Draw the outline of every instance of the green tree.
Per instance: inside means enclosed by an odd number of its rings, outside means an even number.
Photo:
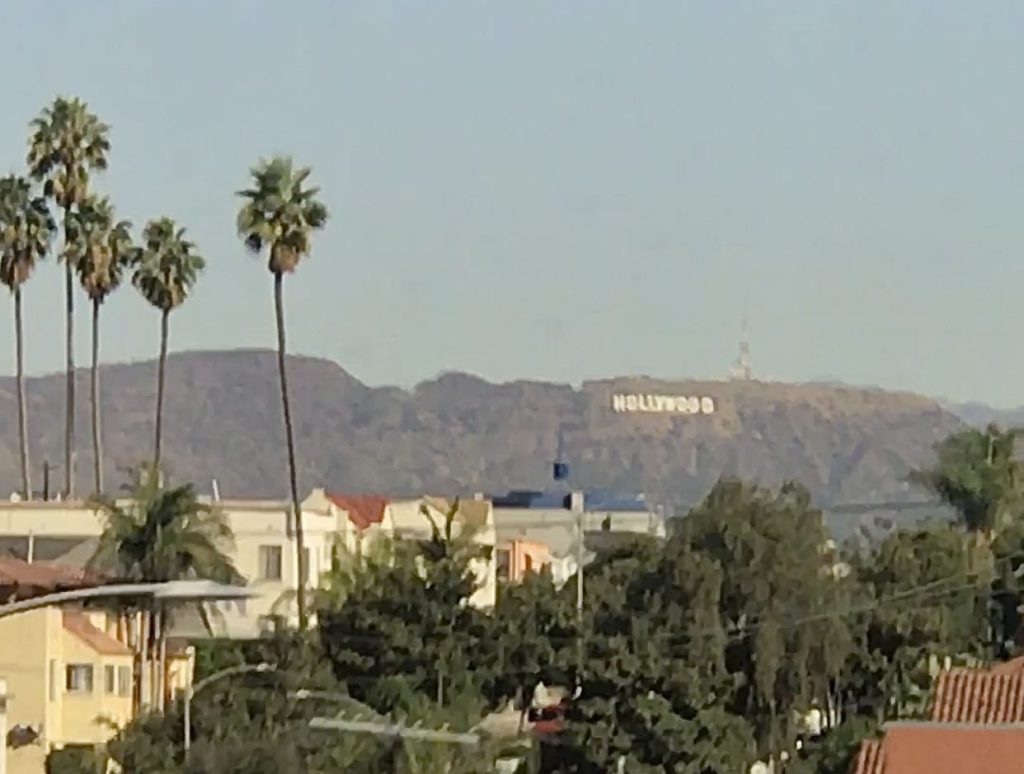
[[[0,179],[0,279],[13,295],[14,304],[20,457],[23,497],[30,500],[32,496],[23,357],[24,345],[22,309],[22,287],[31,275],[37,263],[45,257],[56,230],[56,225],[44,198],[33,195],[30,183],[25,179],[12,175]]]
[[[43,183],[45,193],[63,213],[65,233],[62,259],[65,265],[66,386],[65,465],[65,493],[69,496],[74,494],[75,396],[75,367],[73,343],[74,294],[73,261],[68,249],[72,240],[68,239],[69,216],[86,198],[92,173],[107,168],[108,139],[109,127],[87,108],[86,103],[77,98],[58,97],[32,122],[27,161],[32,178]]]
[[[221,511],[199,500],[191,484],[170,488],[162,488],[156,467],[146,467],[141,470],[140,480],[127,501],[99,497],[94,503],[105,526],[88,567],[109,576],[134,582],[159,582],[195,578],[209,579],[226,583],[239,582],[241,578],[229,557],[233,544],[233,537]],[[143,621],[135,645],[144,674],[157,662],[159,666],[156,676],[144,678],[151,681],[150,699],[159,705],[163,701],[166,651],[166,637],[171,610],[164,607],[143,609]]]
[[[565,731],[542,751],[542,771],[593,773],[614,771],[622,758],[628,771],[649,772],[681,771],[697,774],[741,770],[752,761],[752,735],[743,717],[729,711],[725,702],[730,684],[723,651],[728,638],[719,621],[718,596],[723,571],[706,557],[692,551],[681,541],[664,546],[653,540],[636,540],[612,549],[586,567],[584,626],[585,659],[577,696],[568,706]]]
[[[444,706],[450,696],[481,695],[482,676],[466,668],[475,661],[490,628],[489,616],[467,603],[479,586],[472,564],[487,551],[473,540],[472,531],[459,532],[455,524],[459,505],[455,502],[442,524],[431,524],[430,537],[423,540],[395,539],[388,556],[379,551],[363,559],[355,572],[337,567],[349,589],[339,604],[317,610],[322,646],[340,679],[349,681],[350,694],[383,713],[392,712],[420,696]]]
[[[310,254],[312,233],[324,227],[328,217],[327,208],[318,200],[319,188],[306,186],[311,169],[304,167],[294,167],[291,158],[277,157],[267,161],[262,161],[251,170],[252,187],[237,193],[243,200],[237,219],[238,232],[248,250],[257,255],[267,254],[268,268],[274,279],[274,296],[278,351],[278,363],[288,460],[290,494],[295,522],[297,560],[299,579],[296,590],[299,622],[300,628],[305,628],[307,620],[306,593],[307,572],[301,511],[298,489],[295,447],[286,371],[286,339],[283,288],[284,276],[295,271],[302,259]]]
[[[161,465],[162,437],[162,420],[170,314],[186,301],[205,266],[205,260],[196,252],[194,243],[185,238],[186,231],[168,217],[148,221],[143,231],[141,247],[135,254],[132,282],[146,301],[158,310],[161,316],[153,463],[158,473]]]
[[[958,663],[987,655],[988,631],[987,600],[992,577],[969,569],[970,546],[960,529],[943,523],[893,532],[872,555],[863,558],[854,566],[869,602],[853,623],[859,641],[851,656],[851,676],[847,693],[856,714],[881,720],[923,716],[934,672],[948,658]]]
[[[130,233],[131,225],[128,220],[115,220],[114,209],[109,198],[89,194],[67,217],[65,232],[68,243],[67,254],[92,305],[91,403],[94,464],[94,493],[103,494],[102,442],[99,373],[100,309],[106,298],[120,286],[126,269],[134,259],[135,253]]]
[[[485,672],[484,690],[491,707],[498,707],[511,699],[525,712],[539,682],[549,686],[569,686],[576,662],[574,645],[577,634],[575,600],[568,590],[556,588],[549,570],[545,568],[540,571],[528,573],[521,582],[504,585],[499,588],[498,599],[491,621],[492,631],[472,666]]]
[[[1003,430],[993,423],[984,430],[968,429],[951,435],[936,447],[937,461],[933,466],[914,471],[910,479],[933,492],[957,512],[964,527],[987,545],[999,530],[1021,517],[1024,503],[1020,462],[1016,459],[1016,443],[1020,431],[1016,429]]]
[[[854,581],[829,541],[820,512],[811,506],[809,494],[799,485],[787,484],[774,491],[733,480],[724,480],[685,518],[678,541],[719,567],[717,596],[720,624],[728,636],[722,655],[734,689],[725,705],[730,713],[746,718],[753,729],[759,760],[777,759],[782,752],[791,750],[800,731],[800,716],[816,705],[823,708],[834,701],[853,642],[853,635],[840,611],[849,607],[855,594]]]

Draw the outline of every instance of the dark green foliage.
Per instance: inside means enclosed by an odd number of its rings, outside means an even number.
[[[1016,444],[1019,433],[1017,429],[1002,430],[993,423],[983,431],[970,429],[952,434],[937,447],[937,461],[932,467],[915,471],[911,477],[913,481],[931,490],[956,510],[968,531],[990,534],[1021,518],[1023,501],[1021,496],[1024,479],[1021,475],[1021,464],[1016,457]]]
[[[529,574],[521,584],[501,587],[495,611],[483,612],[467,604],[477,587],[472,564],[483,556],[481,546],[456,528],[456,509],[423,540],[384,542],[361,557],[338,554],[324,589],[317,595],[319,631],[308,635],[284,634],[259,642],[206,645],[197,654],[200,675],[241,663],[274,663],[278,670],[217,684],[195,700],[193,770],[242,771],[487,771],[494,751],[515,748],[516,730],[470,753],[439,745],[407,744],[398,748],[354,735],[312,735],[306,725],[311,716],[346,710],[468,731],[495,709],[515,724],[515,708],[524,709],[538,684],[569,689],[563,728],[535,749],[540,772],[602,774],[623,763],[627,772],[704,774],[747,770],[753,762],[790,756],[790,774],[840,774],[847,771],[860,739],[890,718],[922,715],[932,674],[946,658],[959,663],[1008,649],[1009,609],[1016,609],[1024,532],[1012,521],[988,544],[957,525],[937,524],[893,533],[872,552],[844,553],[834,548],[806,491],[792,484],[771,490],[730,480],[721,482],[665,541],[643,538],[611,547],[586,568],[583,618],[577,617],[574,579],[557,589],[546,572]],[[138,722],[110,746],[115,759],[140,766],[143,755],[180,767],[180,717],[176,706],[166,716]],[[290,693],[301,686],[350,697],[342,701],[295,702]],[[814,737],[802,718],[815,710],[825,732]]]
[[[61,749],[55,749],[47,755],[45,763],[46,774],[102,774],[106,771],[105,764],[105,756],[99,751],[92,748],[78,747],[68,747]]]
[[[480,693],[481,676],[465,668],[477,659],[492,623],[487,614],[466,603],[478,587],[472,564],[485,551],[467,535],[456,537],[453,533],[457,502],[442,525],[431,525],[431,536],[425,540],[395,540],[381,555],[369,558],[344,578],[347,585],[342,602],[318,610],[321,640],[339,678],[347,681],[352,695],[383,712],[391,712],[414,695],[433,697],[443,705],[446,695]]]
[[[128,501],[100,498],[94,502],[105,525],[95,554],[90,561],[90,567],[116,578],[133,581],[157,582],[190,578],[202,578],[228,583],[240,581],[239,574],[226,554],[233,542],[233,537],[221,511],[200,501],[192,484],[168,488],[161,487],[159,473],[150,467],[140,470],[140,480]]]

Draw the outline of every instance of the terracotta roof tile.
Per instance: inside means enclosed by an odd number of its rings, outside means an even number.
[[[1008,774],[1024,770],[1024,725],[985,726],[935,723],[896,723],[888,726],[882,743],[882,765],[869,774]]]
[[[63,625],[65,630],[71,633],[101,655],[131,655],[131,650],[123,643],[94,626],[83,613],[72,611],[63,611]]]
[[[1019,656],[1007,661],[998,663],[990,667],[988,671],[993,674],[1012,675],[1024,672],[1024,656]]]
[[[875,738],[863,739],[855,762],[853,774],[884,774],[885,770],[884,766],[885,762],[883,746],[883,740]]]
[[[0,557],[0,587],[14,587],[16,595],[21,591],[30,592],[47,591],[85,585],[90,581],[83,569],[60,565],[32,563],[17,559]]]
[[[373,524],[378,524],[382,522],[389,500],[386,496],[371,494],[359,494],[351,495],[325,490],[325,495],[331,503],[347,512],[351,523],[358,529],[365,529]]]
[[[930,720],[935,722],[980,724],[1024,723],[1024,671],[1005,673],[975,669],[955,669],[942,672],[936,680]]]

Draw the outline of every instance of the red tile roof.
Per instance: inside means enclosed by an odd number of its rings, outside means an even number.
[[[885,774],[884,765],[885,761],[884,757],[883,740],[872,738],[862,740],[855,763],[853,774]]]
[[[30,563],[14,558],[0,557],[0,588],[13,590],[15,596],[31,596],[38,593],[60,589],[80,587],[88,584],[90,580],[82,569],[68,566]]]
[[[896,723],[888,726],[881,744],[881,754],[874,770],[867,769],[866,774],[1008,774],[1024,770],[1024,725],[983,726],[935,723]]]
[[[931,721],[949,723],[988,724],[1024,723],[1024,670],[1009,673],[976,669],[953,669],[941,672],[935,683],[931,714]]]
[[[362,530],[373,524],[378,524],[382,522],[385,509],[389,502],[388,498],[382,495],[366,494],[349,495],[325,490],[325,495],[334,505],[347,511],[351,523],[358,529]]]
[[[989,672],[993,674],[1011,675],[1024,672],[1024,656],[1019,656],[1004,662],[1001,662],[990,667]]]
[[[132,655],[131,650],[123,643],[93,625],[83,613],[72,611],[63,611],[63,625],[65,630],[71,633],[101,655]]]

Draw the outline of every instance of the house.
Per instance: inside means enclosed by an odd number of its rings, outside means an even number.
[[[1024,726],[1017,724],[1001,724],[989,725],[925,722],[897,722],[886,725],[882,739],[867,740],[863,743],[852,774],[1007,774],[1024,770]]]
[[[624,494],[595,489],[581,492],[547,491],[516,491],[490,497],[493,503],[495,533],[500,543],[517,540],[548,546],[549,564],[556,583],[563,583],[576,572],[580,550],[578,532],[581,525],[584,535],[582,550],[585,564],[592,560],[598,551],[638,535],[665,537],[665,525],[662,517],[648,507],[642,494]]]
[[[133,653],[117,636],[116,616],[101,610],[47,607],[0,618],[0,677],[6,682],[6,736],[0,740],[0,756],[6,755],[6,774],[33,774],[43,771],[45,757],[51,750],[72,746],[94,746],[105,742],[133,717],[135,678]],[[88,585],[92,582],[74,568],[38,566],[7,558],[0,560],[0,596],[6,602]],[[174,672],[178,678],[191,680],[191,661],[184,670],[179,664]]]
[[[948,772],[976,772],[983,774],[1024,770],[1024,657],[986,668],[946,668],[937,675],[932,692],[929,721],[922,723],[890,723],[881,738],[863,740],[855,762],[854,774],[944,774]]]

